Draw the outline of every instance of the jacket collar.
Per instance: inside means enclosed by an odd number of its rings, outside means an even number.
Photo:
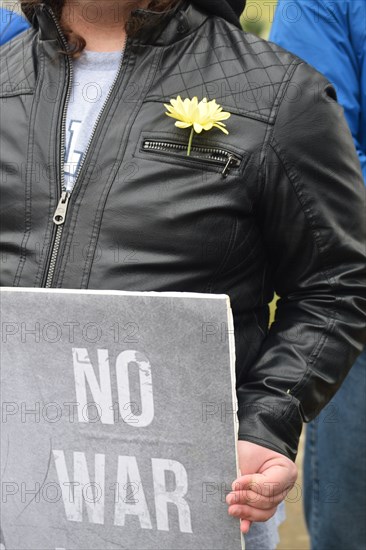
[[[142,44],[161,46],[168,45],[178,41],[185,36],[195,32],[203,23],[208,18],[208,14],[195,7],[189,1],[182,1],[178,6],[164,14],[147,10],[138,9],[133,12],[133,16],[139,18],[147,19],[148,23],[144,27],[134,38],[134,42]],[[44,3],[36,5],[31,16],[27,14],[33,26],[39,33],[40,40],[57,40],[62,43],[64,41],[61,29],[56,17],[51,8]]]

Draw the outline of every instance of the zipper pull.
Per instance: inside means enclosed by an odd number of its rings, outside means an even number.
[[[241,161],[232,154],[228,157],[228,158],[227,162],[222,172],[223,177],[226,178],[229,173],[232,166],[232,165],[239,166],[240,162]]]
[[[64,223],[66,216],[69,201],[70,195],[70,193],[66,191],[63,191],[59,202],[57,207],[53,218],[53,222],[57,225],[61,225]]]

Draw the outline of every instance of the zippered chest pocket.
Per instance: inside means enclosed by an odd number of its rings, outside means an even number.
[[[188,142],[186,143],[182,140],[176,137],[154,136],[143,135],[140,141],[139,152],[157,159],[160,157],[160,160],[171,163],[206,169],[218,172],[225,178],[230,174],[239,171],[243,163],[243,155],[233,150],[229,147],[221,147],[221,144],[216,145],[212,145],[206,142],[192,145],[190,156],[187,155]],[[195,136],[197,141],[202,140],[201,136]]]

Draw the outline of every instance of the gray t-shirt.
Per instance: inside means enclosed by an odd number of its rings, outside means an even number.
[[[116,76],[121,60],[122,52],[96,52],[84,50],[79,58],[75,59],[73,63],[74,69],[74,74],[71,93],[67,111],[66,127],[65,160],[64,170],[66,191],[71,191],[74,185],[76,176],[80,167],[83,156],[86,150],[99,114],[103,107]]]

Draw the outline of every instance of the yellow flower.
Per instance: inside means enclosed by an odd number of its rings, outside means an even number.
[[[209,101],[205,98],[199,102],[197,97],[190,99],[186,98],[183,101],[179,95],[176,99],[171,99],[170,104],[164,104],[168,111],[166,115],[178,120],[175,124],[178,128],[187,128],[192,127],[188,147],[187,155],[191,155],[190,154],[194,132],[200,134],[203,130],[208,131],[215,127],[219,129],[226,134],[230,133],[226,130],[226,126],[222,121],[227,119],[232,115],[224,111],[222,107],[216,103],[216,100]]]

